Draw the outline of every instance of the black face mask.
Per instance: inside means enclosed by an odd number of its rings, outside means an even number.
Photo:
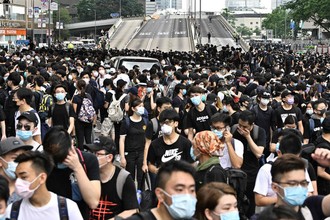
[[[326,109],[324,109],[318,112],[321,112],[317,115],[323,116],[326,111]]]

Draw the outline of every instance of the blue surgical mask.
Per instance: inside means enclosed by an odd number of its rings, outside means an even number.
[[[223,132],[216,129],[213,129],[212,132],[220,139],[222,139],[223,135]]]
[[[194,104],[192,105],[198,106],[201,102],[201,97],[199,96],[195,96],[191,98],[190,98],[192,103]]]
[[[280,143],[278,143],[280,142],[276,143],[276,147],[275,148],[276,152],[279,151]]]
[[[65,98],[66,94],[64,93],[57,93],[56,92],[55,97],[58,101],[63,101]]]
[[[205,94],[201,96],[201,101],[204,102],[206,101],[206,95]]]
[[[15,180],[16,179],[16,175],[15,173],[18,163],[14,162],[15,161],[10,161],[8,162],[1,157],[0,157],[6,164],[7,162],[7,166],[6,170],[2,165],[2,167],[5,173],[11,180]]]
[[[4,217],[6,216],[5,213],[1,214],[0,215],[0,220],[3,220],[8,219]]]
[[[183,88],[182,95],[186,95],[187,91],[188,90],[184,89]]]
[[[144,107],[140,106],[142,107],[138,107],[136,113],[137,114],[141,116],[144,114]]]
[[[194,153],[193,147],[191,147],[190,150],[190,154],[191,158],[195,161],[197,160],[197,158]]]
[[[149,87],[147,89],[147,93],[151,93],[153,89]]]
[[[58,169],[64,169],[68,168],[68,166],[62,163],[57,163],[57,165],[56,165]]]
[[[22,141],[26,141],[30,139],[32,136],[32,130],[28,131],[18,130],[17,129],[16,134]]]
[[[228,112],[227,106],[225,105],[223,105],[222,111],[226,113],[227,112]]]
[[[307,197],[308,193],[308,188],[306,187],[297,186],[293,187],[283,187],[279,185],[278,186],[284,190],[284,199],[278,192],[277,194],[288,204],[294,206],[298,206],[302,205]]]
[[[236,210],[237,211],[233,211],[220,214],[220,219],[223,220],[240,220],[239,212]]]
[[[165,203],[165,200],[163,203],[174,220],[175,219],[187,219],[192,217],[193,216],[195,212],[195,208],[197,200],[195,197],[189,194],[182,194],[170,195],[166,192],[163,189],[163,191],[167,196],[172,198],[172,203],[170,206]]]

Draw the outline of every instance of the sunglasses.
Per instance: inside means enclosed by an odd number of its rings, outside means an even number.
[[[31,126],[26,124],[27,125],[17,124],[16,128],[19,130],[21,130],[24,126],[24,130],[29,131],[31,128]]]

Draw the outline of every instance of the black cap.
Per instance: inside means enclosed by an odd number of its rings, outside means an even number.
[[[281,98],[284,98],[289,95],[293,95],[293,93],[289,90],[284,90],[281,94]]]
[[[108,153],[115,155],[116,153],[116,149],[114,141],[111,138],[103,136],[100,136],[97,140],[96,138],[92,144],[85,144],[84,147],[90,151],[95,152],[102,150],[104,150]]]
[[[35,123],[36,126],[38,123],[38,119],[35,113],[31,111],[27,111],[22,113],[21,114],[17,119],[17,120],[26,119],[31,122]]]
[[[18,138],[16,137],[9,137],[0,142],[0,155],[4,155],[8,153],[9,152],[20,149],[28,150],[32,150],[33,148],[33,146],[28,145],[24,144],[24,142]]]

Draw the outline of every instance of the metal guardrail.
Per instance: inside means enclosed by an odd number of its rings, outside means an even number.
[[[232,27],[222,15],[218,15],[217,17],[218,17],[220,21],[223,25],[229,32],[233,37],[235,36],[239,36],[238,32]],[[243,38],[241,38],[240,37],[239,42],[241,46],[244,51],[248,51],[249,50],[249,46]]]
[[[111,39],[118,29],[118,28],[122,22],[122,18],[119,18],[113,26],[112,25],[108,32],[108,36],[110,40]]]

